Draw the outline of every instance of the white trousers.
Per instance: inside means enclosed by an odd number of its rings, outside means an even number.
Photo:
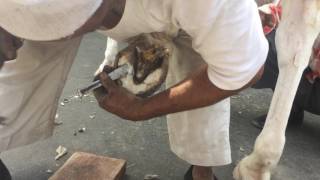
[[[191,164],[201,166],[220,166],[232,163],[231,162],[231,152],[229,138],[230,110],[230,98],[226,99],[213,105],[189,111],[168,115],[167,120],[171,150],[179,157]],[[190,37],[182,32],[180,32],[178,36],[174,40],[175,48],[173,57],[170,61],[169,68],[169,74],[167,80],[166,86],[170,87],[180,82],[184,79],[191,73],[205,63],[201,56],[193,50]],[[201,96],[200,91],[198,96]]]
[[[228,98],[218,103],[204,108],[168,115],[167,120],[170,144],[171,149],[176,155],[190,164],[202,166],[219,166],[231,163],[231,152],[229,140],[230,108],[230,99]],[[190,37],[181,31],[175,39],[174,37],[174,52],[172,58],[170,59],[169,72],[166,82],[166,86],[170,87],[180,82],[184,79],[191,73],[205,63],[201,56],[193,50]],[[115,58],[116,53],[123,44],[118,45],[117,42],[109,38],[105,55],[106,58],[99,70],[103,69],[104,65],[112,65]],[[202,96],[200,92],[198,96]]]
[[[54,128],[54,119],[56,112],[59,98],[63,88],[69,71],[77,52],[81,38],[60,42],[43,43],[27,41],[19,51],[17,60],[6,63],[0,73],[0,115],[6,117],[5,125],[0,125],[0,152],[37,141],[51,136]],[[229,138],[230,101],[227,99],[214,105],[203,108],[185,112],[168,115],[168,127],[171,149],[177,156],[191,164],[203,166],[218,166],[227,164],[231,162],[231,158]],[[167,81],[167,87],[171,86],[179,82],[204,62],[198,54],[192,51],[190,37],[180,34],[175,40],[174,58],[170,62],[170,71]],[[116,52],[112,47],[106,50],[112,53]],[[106,52],[106,56],[111,53]],[[113,47],[117,48],[117,44]]]
[[[18,53],[18,57],[16,60],[7,62],[0,71],[0,116],[6,117],[5,124],[0,124],[0,152],[31,143],[48,137],[52,135],[54,124],[54,120],[57,108],[59,98],[61,94],[69,71],[77,52],[81,38],[61,42],[52,42],[48,43],[38,42],[26,41]]]

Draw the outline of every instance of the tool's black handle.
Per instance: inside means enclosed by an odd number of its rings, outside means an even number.
[[[100,80],[96,80],[98,81],[94,81],[92,84],[85,88],[79,90],[79,91],[81,94],[85,94],[89,91],[93,89],[95,89],[99,87],[101,87],[101,85],[102,85]]]

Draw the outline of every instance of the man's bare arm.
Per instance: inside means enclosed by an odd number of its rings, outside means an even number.
[[[142,119],[146,119],[162,115],[178,112],[199,108],[214,104],[226,98],[238,93],[240,91],[252,85],[259,80],[262,74],[263,70],[262,68],[257,75],[244,87],[238,90],[229,91],[220,89],[213,84],[209,79],[207,73],[207,66],[202,66],[198,71],[194,73],[187,79],[173,87],[163,92],[148,99],[144,103],[143,108],[146,112],[143,112]]]
[[[207,65],[200,68],[186,79],[180,83],[160,93],[149,98],[143,99],[137,97],[120,87],[114,84],[114,82],[109,79],[105,73],[101,74],[100,78],[103,82],[103,86],[108,90],[108,94],[96,95],[99,103],[102,108],[125,119],[136,121],[145,120],[155,117],[178,112],[199,108],[214,104],[237,93],[242,90],[252,85],[259,80],[263,72],[263,66],[253,79],[245,86],[238,90],[230,91],[220,89],[213,84],[209,79],[207,73]]]

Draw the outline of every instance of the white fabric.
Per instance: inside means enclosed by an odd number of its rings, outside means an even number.
[[[167,87],[175,84],[183,80],[186,76],[200,65],[205,63],[209,64],[208,74],[210,79],[214,84],[222,89],[239,89],[250,81],[265,61],[268,49],[268,44],[263,34],[256,4],[253,0],[235,1],[237,0],[213,1],[201,1],[165,0],[161,1],[143,0],[127,0],[124,14],[119,24],[114,28],[103,33],[119,41],[125,41],[129,38],[143,33],[156,32],[166,32],[173,35],[177,33],[178,29],[184,29],[191,37],[180,33],[175,39],[175,54],[170,62],[170,71],[167,81]],[[171,149],[177,156],[191,164],[203,166],[219,166],[231,163],[231,154],[229,140],[230,100],[227,99],[214,105],[190,111],[168,115],[168,127]],[[110,54],[114,51],[109,48]]]
[[[117,40],[122,41],[141,33],[158,32],[172,32],[172,29],[184,29],[191,37],[193,42],[192,46],[203,58],[209,66],[208,75],[213,84],[222,89],[229,90],[233,90],[241,88],[251,80],[264,63],[267,55],[268,47],[268,43],[264,36],[260,19],[256,3],[252,0],[244,0],[240,1],[236,0],[191,0],[187,2],[183,0],[164,0],[160,1],[148,0],[127,0],[124,14],[119,24],[114,28],[106,32],[106,34]]]
[[[1,116],[6,117],[5,125],[0,125],[0,152],[37,141],[48,137],[52,135],[54,124],[54,120],[56,112],[58,101],[66,80],[68,73],[76,54],[81,38],[71,40],[62,42],[42,43],[29,41],[25,41],[24,45],[19,51],[17,60],[13,61],[8,61],[3,67],[0,72],[0,112]]]
[[[228,98],[213,105],[202,108],[184,112],[167,115],[167,119],[168,129],[171,149],[176,155],[190,164],[202,166],[221,166],[231,163],[231,152],[229,140],[230,103],[230,99]],[[179,33],[178,37],[175,38],[174,42],[176,47],[169,65],[169,74],[167,78],[166,86],[170,87],[178,83],[187,77],[191,73],[200,66],[205,64],[205,61],[191,48],[191,38],[183,33]]]
[[[193,41],[193,48],[201,54],[201,58],[192,50],[190,41],[177,38],[177,48],[176,53],[181,55],[189,52],[190,57],[176,58],[176,65],[172,65],[174,73],[171,80],[171,84],[179,81],[183,78],[199,64],[203,64],[202,57],[210,66],[208,74],[214,84],[223,89],[236,89],[241,87],[252,78],[264,61],[267,49],[267,44],[263,36],[257,10],[253,0],[198,1],[166,0],[159,1],[149,0],[127,0],[124,17],[116,28],[105,33],[118,40],[123,40],[141,33],[160,31],[171,33],[176,33],[179,28],[186,30],[190,34]],[[6,64],[0,74],[0,102],[6,102],[0,104],[0,112],[2,116],[8,117],[7,126],[0,127],[0,151],[29,143],[47,137],[52,133],[53,121],[57,103],[67,73],[70,67],[80,40],[78,39],[62,43],[41,43],[27,42],[20,52],[17,62],[11,62]],[[168,116],[168,125],[170,137],[171,148],[177,155],[191,164],[207,166],[216,166],[230,163],[230,149],[228,139],[229,115],[229,99],[213,106]],[[189,42],[188,45],[179,45],[179,42]]]
[[[231,163],[231,153],[229,139],[230,102],[229,98],[214,105],[204,108],[173,114],[167,116],[168,129],[171,149],[177,156],[191,164],[203,166],[219,166]],[[181,30],[177,37],[173,39],[174,49],[172,57],[169,61],[169,73],[166,82],[166,87],[171,87],[187,77],[192,71],[205,63],[199,54],[195,52],[191,46],[191,38],[183,32]],[[110,38],[108,38],[107,48],[105,54],[105,59],[100,68],[101,69],[103,65],[109,65],[113,64],[116,55],[114,52],[118,51],[120,46],[117,42]]]
[[[70,35],[71,35],[87,21],[96,11],[100,6],[103,0],[0,0],[0,26],[15,35],[24,39],[33,40],[44,41],[61,39]]]

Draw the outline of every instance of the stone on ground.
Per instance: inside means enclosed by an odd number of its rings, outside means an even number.
[[[49,180],[121,180],[125,173],[126,161],[124,160],[107,157],[103,156],[99,156],[92,154],[80,152],[75,152],[69,159]]]

